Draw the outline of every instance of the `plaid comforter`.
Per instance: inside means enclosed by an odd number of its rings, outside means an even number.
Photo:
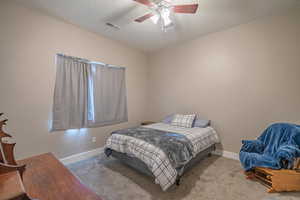
[[[114,150],[118,152],[125,153],[130,156],[137,158],[144,162],[155,177],[155,183],[159,184],[164,191],[168,189],[172,185],[174,184],[176,180],[178,175],[178,171],[173,167],[168,157],[163,150],[143,140],[137,138],[122,134],[112,134],[106,142],[106,147]],[[190,141],[193,145],[193,155],[199,152],[200,149],[204,149],[210,146],[207,142],[204,141],[207,144],[203,147],[203,142],[201,139],[204,136],[197,138],[189,134],[183,134],[190,137],[187,139],[194,139]]]

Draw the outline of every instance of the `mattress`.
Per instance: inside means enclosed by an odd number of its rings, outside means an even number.
[[[145,127],[164,131],[171,132],[179,133],[184,135],[191,141],[193,145],[194,155],[198,154],[198,153],[212,145],[220,142],[219,136],[218,135],[215,130],[211,127],[202,128],[198,127],[188,128],[173,126],[169,124],[161,123],[156,123],[148,125],[142,127]]]

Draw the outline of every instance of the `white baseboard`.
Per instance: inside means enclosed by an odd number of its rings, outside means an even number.
[[[84,152],[77,154],[72,155],[61,159],[59,160],[65,165],[71,164],[73,163],[87,159],[98,155],[104,152],[104,147],[102,147],[90,151]],[[217,150],[213,152],[213,154],[225,157],[230,159],[239,160],[239,155],[236,153],[227,151]]]
[[[215,150],[213,153],[213,154],[225,157],[230,159],[239,160],[239,154],[238,154],[234,152],[227,151],[221,150]]]
[[[61,159],[59,160],[65,165],[71,164],[82,160],[83,160],[96,156],[102,153],[103,153],[104,149],[104,147],[100,147],[102,148],[97,148],[90,151],[84,152],[77,154],[72,155]]]

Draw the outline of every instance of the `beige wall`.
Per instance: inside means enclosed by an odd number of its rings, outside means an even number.
[[[146,103],[147,69],[147,58],[143,53],[108,39],[99,36],[93,33],[88,32],[72,25],[32,10],[27,9],[6,1],[0,1],[0,90],[1,94],[0,103],[0,111],[5,113],[9,117],[8,132],[15,136],[17,140],[16,151],[18,158],[24,157],[50,151],[55,153],[59,157],[63,157],[103,146],[105,139],[109,134],[111,130],[136,125],[144,119]],[[50,118],[51,111],[56,68],[55,63],[55,53],[63,53],[69,55],[76,56],[93,60],[127,67],[126,71],[128,98],[129,122],[118,125],[92,129],[86,131],[60,132],[56,132],[52,133],[48,132],[48,121]],[[97,143],[92,143],[92,136],[97,136]]]
[[[0,111],[6,113],[9,118],[8,132],[17,137],[17,144],[16,151],[19,158],[51,151],[61,158],[73,154],[103,146],[105,140],[112,130],[136,125],[144,119],[160,120],[163,116],[173,112],[189,113],[194,112],[198,113],[204,118],[211,119],[215,128],[219,132],[225,150],[238,152],[241,139],[251,139],[257,136],[270,123],[279,121],[300,122],[299,116],[300,110],[300,94],[299,90],[300,80],[300,12],[296,11],[282,17],[270,17],[224,31],[216,33],[170,48],[162,50],[147,56],[141,52],[59,20],[29,9],[21,7],[7,1],[0,1],[0,90],[1,94]],[[127,79],[129,122],[118,125],[79,131],[58,132],[50,133],[48,127],[51,111],[56,67],[54,61],[56,52],[127,67]],[[96,143],[91,143],[94,136],[98,137]]]
[[[260,134],[270,123],[284,121],[300,123],[300,9],[285,16],[277,17],[270,17],[224,31],[211,34],[178,46],[159,51],[150,56],[150,74],[149,81],[151,98],[148,118],[155,120],[161,119],[166,114],[175,112],[188,113],[198,112],[203,118],[211,119],[215,128],[221,136],[224,149],[230,151],[239,152],[241,139],[252,139]]]

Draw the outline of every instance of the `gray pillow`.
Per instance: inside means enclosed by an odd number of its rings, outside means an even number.
[[[200,119],[196,119],[194,122],[193,127],[197,127],[204,128],[210,126],[211,121],[210,120]]]
[[[171,114],[167,116],[161,121],[166,124],[171,124],[172,121],[174,117],[174,114]]]
[[[188,128],[192,128],[193,126],[194,120],[195,122],[196,115],[194,114],[185,115],[183,114],[176,114],[173,119],[171,123],[171,125],[176,126]]]

